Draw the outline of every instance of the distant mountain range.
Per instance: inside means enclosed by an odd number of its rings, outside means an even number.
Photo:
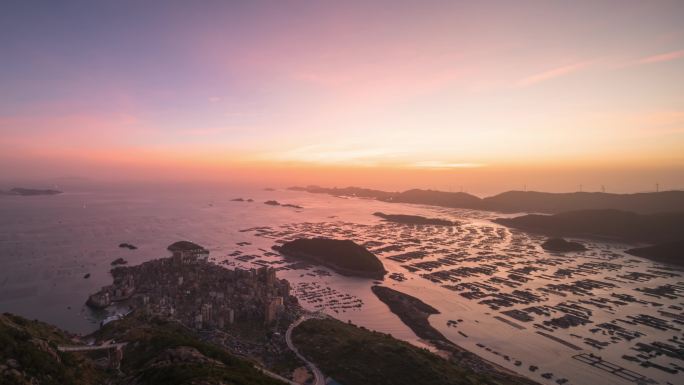
[[[290,190],[329,194],[337,196],[349,196],[375,199],[387,202],[422,204],[446,207],[484,210],[508,213],[523,212],[556,213],[579,210],[610,209],[628,211],[643,214],[684,211],[684,191],[673,191],[627,194],[619,194],[592,192],[552,193],[529,191],[509,191],[491,197],[481,198],[467,193],[414,189],[401,192],[389,192],[356,187],[336,188],[327,188],[316,186],[291,187]]]

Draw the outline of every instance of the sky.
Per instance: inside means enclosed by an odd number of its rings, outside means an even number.
[[[420,188],[460,189],[480,193],[523,188],[553,191],[606,190],[622,192],[684,187],[684,2],[680,1],[284,1],[23,1],[0,2],[0,179],[33,178],[37,180],[68,176],[113,180],[240,181],[267,184],[359,185],[389,189]]]

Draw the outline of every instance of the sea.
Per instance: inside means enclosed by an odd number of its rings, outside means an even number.
[[[367,199],[316,194],[279,188],[217,186],[205,188],[75,188],[55,196],[0,196],[0,310],[51,323],[72,332],[86,334],[95,330],[108,312],[95,312],[84,306],[88,295],[113,282],[109,273],[113,259],[124,258],[130,266],[169,255],[166,246],[178,240],[190,240],[209,248],[211,261],[228,268],[276,267],[278,277],[288,279],[304,308],[321,311],[341,320],[377,330],[422,347],[431,348],[400,321],[370,290],[377,283],[419,298],[441,312],[429,318],[430,323],[454,343],[490,361],[544,384],[683,384],[684,271],[624,253],[634,245],[588,239],[574,239],[588,246],[587,252],[549,253],[539,246],[546,238],[497,225],[493,220],[509,214],[384,202]],[[273,246],[302,236],[320,236],[349,239],[366,246],[382,260],[388,273],[383,281],[341,276],[327,268],[289,261],[272,250]],[[456,226],[416,226],[385,222],[375,212],[444,218],[457,222]],[[300,207],[263,204],[270,199]],[[123,242],[137,246],[135,250],[118,247]]]

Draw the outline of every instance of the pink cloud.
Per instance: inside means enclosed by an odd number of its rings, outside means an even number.
[[[532,75],[519,80],[517,83],[518,86],[525,87],[560,77],[583,70],[589,66],[590,62],[581,62],[577,63],[555,68]]]
[[[647,64],[665,62],[675,60],[684,57],[684,50],[680,50],[678,51],[674,51],[666,53],[655,55],[642,58],[637,61],[638,64]]]

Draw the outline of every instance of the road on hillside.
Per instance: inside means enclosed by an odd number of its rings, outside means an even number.
[[[306,315],[301,317],[296,321],[290,325],[286,332],[285,336],[288,347],[303,361],[304,361],[314,375],[314,385],[325,385],[325,377],[319,368],[313,363],[304,357],[297,349],[293,344],[291,336],[293,329],[303,322],[307,320],[315,317],[311,315]]]

